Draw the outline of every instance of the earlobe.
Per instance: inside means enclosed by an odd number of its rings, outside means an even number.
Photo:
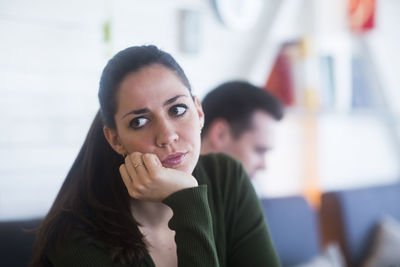
[[[121,155],[125,155],[127,152],[122,144],[121,145],[120,139],[116,131],[116,130],[110,128],[106,126],[103,127],[103,132],[105,137],[110,145],[113,149],[115,151],[119,154]]]
[[[223,151],[224,149],[229,143],[231,139],[231,134],[229,125],[225,120],[221,119],[217,119],[210,125],[207,136],[210,141],[210,142],[214,148],[218,151]]]

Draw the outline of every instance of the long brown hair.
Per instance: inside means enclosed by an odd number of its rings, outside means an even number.
[[[175,72],[185,86],[191,91],[191,87],[185,74],[172,56],[154,46],[134,46],[126,49],[118,53],[108,62],[103,71],[100,81],[99,93],[100,109],[97,113],[79,153],[72,166],[50,210],[37,230],[37,237],[34,245],[31,266],[49,266],[46,256],[48,250],[59,245],[75,228],[84,233],[88,242],[100,241],[106,244],[113,262],[124,264],[140,264],[146,252],[143,236],[139,230],[137,221],[133,218],[130,208],[130,197],[122,180],[119,173],[119,167],[123,162],[123,157],[115,152],[105,139],[103,132],[104,124],[115,130],[115,123],[114,116],[118,107],[116,100],[120,84],[127,74],[137,71],[152,64],[160,64]]]

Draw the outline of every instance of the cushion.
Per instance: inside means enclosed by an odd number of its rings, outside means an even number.
[[[400,221],[400,183],[393,183],[395,184],[382,185],[370,187],[340,190],[335,192],[327,192],[322,195],[321,210],[322,225],[324,238],[324,242],[335,241],[339,242],[349,266],[360,266],[363,261],[371,243],[372,234],[378,222],[384,215],[389,215]]]
[[[371,249],[367,256],[363,267],[390,266],[399,266],[400,262],[400,222],[389,216],[386,216],[377,226],[374,236],[372,240]]]
[[[291,266],[308,261],[320,253],[319,244],[319,231],[316,212],[308,203],[304,197],[300,196],[287,196],[283,197],[277,197],[261,199],[263,210],[266,217],[270,233],[282,266]]]
[[[330,243],[325,249],[323,253],[315,257],[309,261],[305,263],[295,266],[298,267],[344,267],[346,266],[344,257],[341,251],[339,246],[335,243]]]

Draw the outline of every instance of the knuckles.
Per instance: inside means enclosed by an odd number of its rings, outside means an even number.
[[[143,160],[149,161],[152,160],[153,154],[147,153],[146,153],[142,155]]]
[[[153,194],[157,192],[162,195],[165,194],[160,191],[160,186],[168,172],[165,168],[160,165],[157,155],[150,153],[146,153],[134,152],[127,155],[125,159],[125,164],[121,164],[119,167],[120,174],[124,179],[124,183],[127,179],[131,180],[131,183],[125,184],[128,193],[130,197],[138,199],[149,199],[153,200],[157,199],[163,199],[163,196],[154,196]],[[125,166],[137,164],[141,163],[147,168],[147,172],[143,172],[143,171],[131,173],[133,171]]]

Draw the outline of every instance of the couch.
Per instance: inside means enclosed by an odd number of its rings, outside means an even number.
[[[286,196],[288,197],[267,198],[261,199],[262,206],[264,211],[269,228],[271,236],[274,242],[277,253],[283,266],[293,266],[308,262],[320,254],[321,250],[320,241],[320,232],[318,222],[318,217],[316,212],[302,196]]]
[[[0,222],[0,266],[15,267],[27,266],[31,258],[32,246],[34,242],[35,237],[35,233],[28,230],[38,227],[40,223],[40,219],[23,220],[3,221]]]
[[[382,218],[389,215],[400,222],[400,184],[394,184],[353,189],[342,190],[327,192],[322,195],[320,215],[322,232],[323,243],[335,241],[339,243],[347,262],[348,266],[354,267],[361,266],[365,258],[370,251],[374,240],[374,234],[378,225]],[[400,254],[400,248],[398,248],[398,254]]]

